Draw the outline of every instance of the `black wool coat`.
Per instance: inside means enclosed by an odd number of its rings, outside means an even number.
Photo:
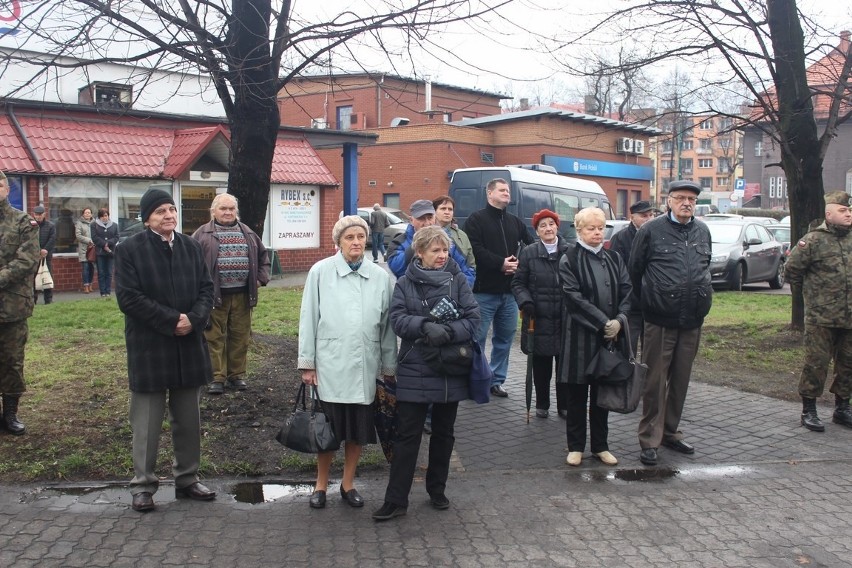
[[[144,230],[116,246],[116,294],[119,307],[125,315],[125,332],[130,390],[136,392],[157,392],[169,389],[196,388],[207,384],[212,378],[212,368],[204,333],[213,305],[213,285],[199,243],[187,236],[175,232],[172,248],[151,230]],[[186,314],[192,323],[192,331],[186,336],[175,336],[175,329],[181,313]]]
[[[423,324],[430,320],[428,313],[441,298],[448,295],[457,302],[461,317],[449,324],[453,343],[469,343],[476,337],[481,321],[479,307],[463,273],[450,257],[443,270],[423,270],[418,258],[410,263],[404,276],[397,281],[390,307],[390,319],[393,330],[401,339],[397,368],[397,400],[406,402],[429,403],[446,403],[468,399],[468,375],[458,376],[439,376],[423,360],[417,340],[424,338]]]
[[[533,304],[535,317],[534,354],[542,356],[556,356],[560,354],[562,330],[563,293],[558,271],[559,262],[569,245],[564,239],[558,237],[556,253],[549,255],[544,245],[539,241],[523,249],[519,258],[519,265],[512,282],[512,291],[520,309],[526,304]],[[524,354],[529,354],[528,343],[528,318],[523,317],[520,346]]]
[[[594,356],[603,344],[603,330],[606,323],[620,315],[625,316],[630,311],[632,288],[630,278],[624,264],[619,255],[605,249],[596,254],[578,244],[567,251],[560,261],[559,270],[565,301],[565,326],[558,378],[559,382],[571,384],[586,384],[585,371]],[[624,334],[622,330],[617,338],[623,341]]]

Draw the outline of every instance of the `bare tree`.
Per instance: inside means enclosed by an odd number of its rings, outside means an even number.
[[[838,126],[850,118],[852,108],[848,103],[852,49],[839,55],[843,61],[840,72],[818,90],[809,86],[806,70],[814,55],[826,50],[825,38],[837,35],[821,28],[799,11],[795,0],[658,0],[634,2],[606,15],[578,36],[564,42],[554,53],[558,56],[575,51],[579,44],[589,49],[596,37],[623,37],[642,45],[643,59],[627,63],[638,68],[671,61],[686,61],[705,93],[745,93],[752,102],[751,114],[739,123],[757,127],[781,149],[781,165],[786,175],[791,209],[793,238],[797,239],[806,232],[810,221],[823,216],[823,194],[822,165],[829,144],[836,135]],[[739,114],[718,106],[718,99],[704,96],[702,106],[696,112],[741,120]],[[801,292],[794,290],[792,326],[797,329],[803,328],[804,313]],[[815,96],[828,97],[831,101],[827,117],[817,122],[813,102]],[[610,73],[616,75],[620,70],[612,67]],[[660,38],[660,31],[665,29],[665,39]]]
[[[353,4],[321,17],[301,17],[291,0],[68,0],[35,2],[17,25],[48,57],[27,64],[43,66],[38,75],[47,76],[52,69],[114,62],[156,65],[157,69],[209,74],[223,107],[232,133],[228,191],[240,199],[241,218],[257,232],[262,232],[268,200],[273,155],[280,123],[277,95],[287,83],[315,65],[329,70],[335,57],[350,63],[359,59],[355,44],[368,44],[375,51],[390,57],[430,41],[431,34],[450,25],[479,18],[506,4],[508,0],[489,3],[478,0],[414,0],[406,3],[389,0]],[[19,63],[13,55],[0,63],[0,68]],[[330,4],[323,2],[312,7],[328,14]]]

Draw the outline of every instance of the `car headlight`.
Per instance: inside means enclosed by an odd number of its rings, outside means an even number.
[[[717,255],[712,255],[711,260],[712,263],[724,262],[728,259],[728,255],[726,254],[721,254]]]

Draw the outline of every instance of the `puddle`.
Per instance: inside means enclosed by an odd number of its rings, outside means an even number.
[[[291,496],[300,494],[309,495],[313,492],[313,485],[301,483],[276,483],[247,482],[236,484],[233,489],[233,494],[237,502],[255,504],[271,502],[283,497]]]
[[[707,467],[673,468],[662,467],[652,468],[624,469],[612,471],[593,471],[583,472],[580,477],[585,482],[599,482],[612,481],[629,483],[640,482],[661,482],[680,477],[693,479],[735,477],[755,472],[753,468],[740,466],[709,466]]]

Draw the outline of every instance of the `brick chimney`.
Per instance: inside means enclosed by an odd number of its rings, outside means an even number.
[[[840,32],[840,45],[837,47],[841,54],[845,54],[848,53],[850,45],[850,31],[846,30]]]

